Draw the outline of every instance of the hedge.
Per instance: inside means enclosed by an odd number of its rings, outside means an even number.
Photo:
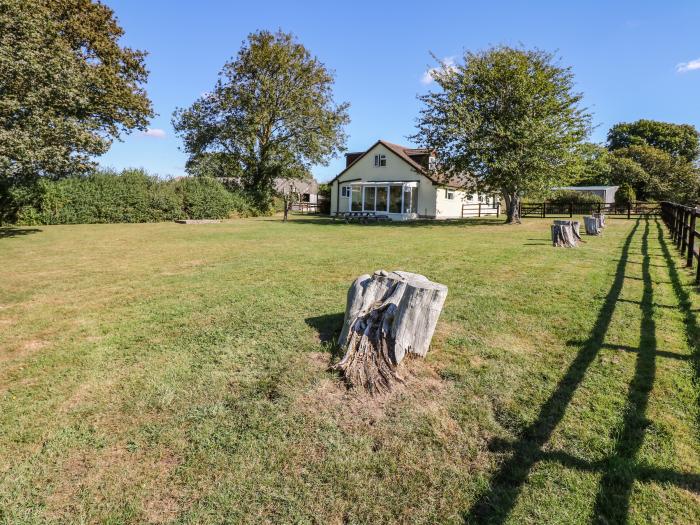
[[[164,180],[149,175],[142,169],[129,169],[121,172],[103,171],[80,177],[73,177],[57,180],[42,179],[30,185],[18,185],[4,188],[0,200],[2,222],[23,225],[95,223],[134,223],[168,221],[185,218],[196,219],[217,219],[255,214],[248,201],[242,194],[227,189],[217,180],[204,177],[188,177],[172,180]]]

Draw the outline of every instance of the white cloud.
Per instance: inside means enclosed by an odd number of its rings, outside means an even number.
[[[157,128],[147,128],[146,132],[141,133],[145,136],[161,139],[166,137],[166,133],[165,130]]]
[[[679,73],[684,73],[695,70],[700,70],[700,58],[687,62],[679,63],[676,67],[676,71]]]
[[[433,74],[438,71],[442,69],[442,67],[435,67],[429,69],[425,71],[421,77],[421,84],[428,85],[434,81]],[[455,64],[454,57],[447,57],[441,60],[441,64],[448,69],[453,70],[455,69]]]

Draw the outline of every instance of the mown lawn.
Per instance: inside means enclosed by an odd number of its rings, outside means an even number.
[[[390,523],[591,523],[700,523],[699,296],[658,219],[612,220],[605,233],[574,250],[554,249],[548,243],[548,220],[531,219],[516,228],[489,221],[443,224],[353,226],[299,217],[287,225],[271,218],[192,226],[169,224],[62,226],[0,230],[0,523]],[[408,362],[409,383],[382,400],[347,390],[329,365],[339,358],[332,341],[341,324],[347,287],[357,275],[382,268],[415,271],[448,285],[449,294],[428,359]]]

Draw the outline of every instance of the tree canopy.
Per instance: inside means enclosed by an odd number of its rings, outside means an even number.
[[[150,102],[143,87],[148,75],[144,61],[145,53],[118,44],[123,32],[110,8],[101,3],[88,0],[3,0],[0,4],[0,135],[0,181],[32,179],[42,175],[56,177],[87,171],[92,165],[90,157],[106,152],[113,140],[134,129],[144,129],[153,113]]]
[[[700,143],[698,132],[694,126],[686,124],[677,124],[644,119],[629,123],[619,123],[613,126],[608,133],[608,146],[610,150],[615,150],[627,148],[631,146],[650,146],[663,151],[673,157],[689,162],[697,160],[700,153]]]
[[[541,192],[566,181],[581,166],[578,151],[590,130],[590,114],[580,106],[582,95],[574,91],[573,75],[570,68],[558,65],[551,54],[538,50],[529,50],[500,46],[477,52],[467,52],[459,64],[443,64],[432,75],[441,90],[419,97],[423,104],[418,121],[418,130],[413,138],[422,145],[435,150],[438,161],[436,168],[445,173],[466,173],[471,175],[472,184],[483,191],[500,191],[506,202],[508,222],[519,222],[518,205],[524,192]]]
[[[196,166],[200,157],[216,153],[218,167],[225,165],[234,176],[240,177],[242,185],[261,207],[267,206],[273,193],[274,178],[294,178],[306,176],[312,164],[325,164],[344,148],[346,137],[342,127],[349,121],[347,103],[335,104],[332,91],[334,81],[332,73],[289,33],[260,31],[248,36],[235,59],[226,63],[213,90],[199,98],[189,108],[176,110],[173,116],[173,125],[184,141],[184,149],[190,156],[190,165]]]

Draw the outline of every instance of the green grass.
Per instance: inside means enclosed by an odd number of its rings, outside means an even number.
[[[482,523],[700,523],[700,488],[698,295],[662,224],[655,219],[611,220],[604,234],[573,250],[551,248],[547,221],[532,219],[515,228],[490,221],[359,226],[299,217],[285,225],[277,219],[255,219],[208,225],[149,224],[62,226],[0,231],[0,523],[240,523]],[[356,276],[379,268],[413,270],[449,286],[449,294],[428,358],[407,362],[408,385],[379,400],[348,390],[329,366],[339,358],[333,342],[341,324],[347,287]]]

